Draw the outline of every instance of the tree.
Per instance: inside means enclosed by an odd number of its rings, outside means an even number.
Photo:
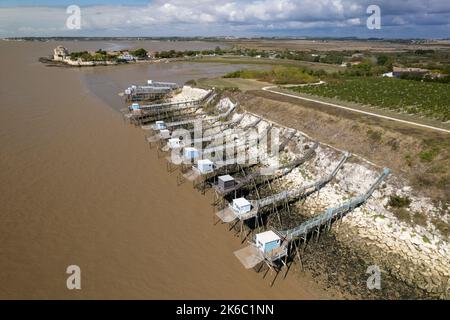
[[[139,49],[138,49],[132,52],[132,56],[133,55],[138,58],[143,59],[147,58],[147,52],[148,54],[147,50],[146,50],[142,48],[141,48]]]
[[[377,60],[377,64],[382,66],[386,64],[387,63],[389,58],[388,57],[387,55],[382,55],[378,56]]]
[[[446,66],[443,70],[442,68],[442,72],[448,75],[450,75],[450,66]]]

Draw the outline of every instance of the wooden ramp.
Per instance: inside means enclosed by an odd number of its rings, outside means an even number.
[[[141,129],[146,130],[153,130],[153,124],[148,124],[150,125],[141,125]]]
[[[154,136],[150,136],[146,137],[147,142],[151,143],[160,141],[161,139],[162,138],[158,135],[152,135]]]
[[[217,212],[216,211],[216,216],[222,221],[225,223],[229,223],[237,219],[237,217],[233,211],[230,207],[226,207],[226,208]]]
[[[249,269],[254,267],[264,260],[264,258],[260,251],[253,245],[248,246],[234,252],[235,257],[236,256],[246,269]]]
[[[168,152],[174,150],[178,150],[182,148],[181,146],[176,148],[170,148],[168,142],[161,148],[161,151],[166,152]]]
[[[166,159],[168,163],[176,165],[180,165],[183,161],[183,159],[179,156],[172,157],[172,155],[168,155],[165,159]]]
[[[196,170],[195,170],[192,169],[187,172],[183,174],[183,176],[186,180],[191,181],[195,181],[200,175],[200,173]]]

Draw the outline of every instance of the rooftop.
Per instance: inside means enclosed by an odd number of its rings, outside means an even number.
[[[257,239],[261,242],[263,243],[267,243],[275,241],[280,240],[280,238],[276,233],[271,230],[265,232],[263,232],[256,235]]]
[[[238,198],[233,200],[233,204],[240,208],[246,206],[251,205],[249,201],[247,199],[243,198]]]
[[[211,160],[207,159],[200,159],[202,160],[198,160],[198,165],[202,165],[213,164],[213,162]]]
[[[395,67],[394,65],[393,70],[393,72],[427,72],[430,70],[419,68],[409,68]]]
[[[230,181],[234,181],[234,178],[232,176],[228,175],[222,175],[224,176],[219,176],[218,180],[219,178],[222,181],[226,182]]]

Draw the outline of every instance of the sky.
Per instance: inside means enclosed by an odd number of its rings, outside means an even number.
[[[232,36],[240,37],[267,36],[351,37],[370,38],[450,38],[450,0],[150,0],[54,0],[24,0],[20,1],[0,0],[0,37],[43,36]],[[366,11],[370,5],[377,5],[380,9],[380,29],[368,29],[367,20],[371,14]],[[80,20],[74,19],[66,10],[69,5],[77,5],[80,9]],[[73,27],[76,21],[80,21],[80,28]]]

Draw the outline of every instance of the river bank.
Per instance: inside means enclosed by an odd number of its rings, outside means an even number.
[[[356,295],[361,297],[361,283],[366,280],[364,272],[359,272],[359,277],[355,278],[361,265],[378,265],[388,278],[388,285],[380,292],[375,294],[365,291],[363,297],[390,298],[434,298],[449,299],[450,282],[449,266],[450,249],[448,234],[449,213],[447,203],[431,196],[418,189],[401,169],[402,154],[403,150],[413,150],[421,141],[415,136],[395,133],[378,123],[374,124],[360,121],[356,124],[353,118],[349,119],[284,101],[266,99],[255,93],[249,92],[235,94],[243,109],[259,114],[276,123],[299,130],[310,139],[319,139],[326,145],[318,149],[317,157],[312,163],[286,177],[280,189],[293,188],[315,180],[335,166],[342,150],[350,150],[356,154],[352,158],[337,175],[334,181],[314,195],[295,205],[295,214],[283,217],[287,223],[313,216],[331,206],[341,203],[365,190],[376,176],[381,164],[392,167],[393,171],[385,186],[376,191],[367,204],[344,217],[341,222],[331,228],[331,234],[325,236],[326,243],[331,244],[333,239],[337,240],[336,247],[311,243],[313,250],[305,253],[311,270],[321,270],[324,274],[316,273],[332,283],[348,289]],[[407,199],[408,204],[400,208],[392,205],[392,199]],[[364,133],[382,132],[380,141],[372,141]],[[390,141],[399,141],[394,153]],[[345,271],[339,275],[348,280],[343,281],[338,279],[339,269]],[[336,252],[342,252],[344,256],[336,260]],[[342,266],[337,267],[334,261],[342,261]],[[328,271],[337,268],[332,277]],[[270,225],[278,227],[276,219]],[[350,270],[354,270],[353,276],[348,275]]]

